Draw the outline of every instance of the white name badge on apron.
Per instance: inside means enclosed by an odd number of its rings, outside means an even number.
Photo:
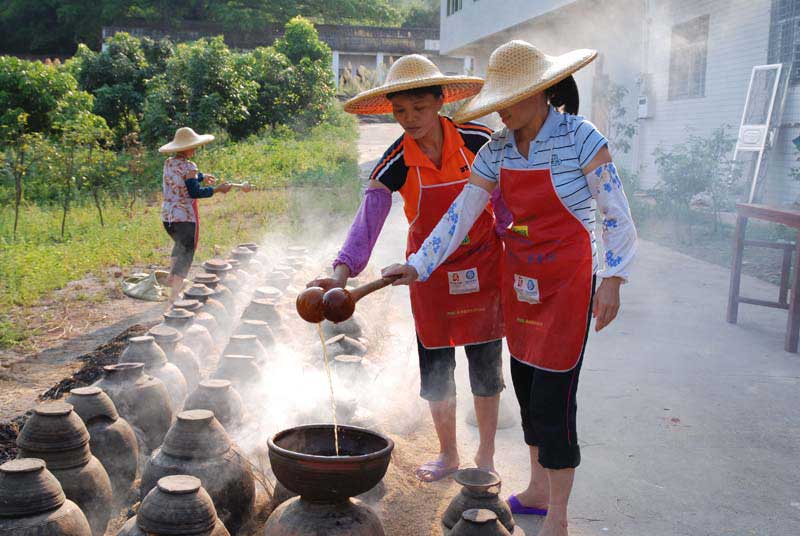
[[[534,304],[540,303],[540,298],[539,285],[536,279],[531,278],[517,274],[514,274],[514,287],[519,301]]]
[[[480,289],[477,268],[470,268],[470,269],[453,272],[448,272],[449,292],[452,295],[456,295],[479,292]]]

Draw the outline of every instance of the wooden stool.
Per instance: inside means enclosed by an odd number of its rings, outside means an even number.
[[[734,246],[727,313],[727,322],[735,324],[738,319],[738,303],[742,303],[789,310],[785,338],[785,351],[794,353],[798,352],[798,335],[800,331],[800,300],[798,296],[800,289],[800,270],[797,263],[800,258],[800,210],[756,204],[738,203],[737,208],[737,220],[734,239]],[[744,297],[740,295],[741,276],[743,252],[745,246],[750,246],[783,250],[779,295],[777,302]],[[745,236],[748,217],[784,225],[798,230],[798,238],[794,243],[759,240],[746,240]],[[789,281],[792,270],[792,254],[793,250],[795,254],[795,269],[793,270],[791,287]]]

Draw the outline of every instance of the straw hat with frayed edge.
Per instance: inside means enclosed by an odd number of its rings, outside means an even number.
[[[396,92],[432,86],[442,86],[445,103],[461,100],[476,95],[483,84],[483,80],[477,77],[463,76],[449,76],[443,75],[433,62],[421,55],[413,54],[401,57],[390,67],[383,85],[360,93],[345,103],[344,110],[349,113],[362,115],[371,114],[383,114],[392,112],[392,105],[385,95]]]
[[[549,56],[530,43],[515,39],[497,48],[490,57],[487,69],[486,82],[479,94],[469,101],[454,114],[454,121],[461,123],[473,120],[517,103],[556,84],[592,61],[597,57],[597,51],[589,49],[579,49],[557,56]]]
[[[181,127],[176,132],[173,141],[160,147],[159,150],[160,153],[171,153],[178,152],[198,147],[209,143],[215,139],[214,135],[208,134],[198,135],[192,128],[186,127]]]

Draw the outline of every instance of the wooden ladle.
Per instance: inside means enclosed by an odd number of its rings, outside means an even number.
[[[325,319],[335,323],[342,322],[353,316],[357,302],[368,294],[388,286],[401,276],[392,276],[381,278],[356,288],[351,291],[346,289],[338,288],[331,289],[326,292],[320,287],[310,287],[301,292],[296,301],[296,307],[299,314],[306,322],[317,323]]]

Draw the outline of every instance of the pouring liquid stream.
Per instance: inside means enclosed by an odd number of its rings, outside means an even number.
[[[333,421],[335,448],[336,456],[339,456],[338,424],[337,424],[335,400],[331,373],[326,346],[321,323],[317,323],[319,336],[322,346],[324,360],[330,391],[330,398]]]

